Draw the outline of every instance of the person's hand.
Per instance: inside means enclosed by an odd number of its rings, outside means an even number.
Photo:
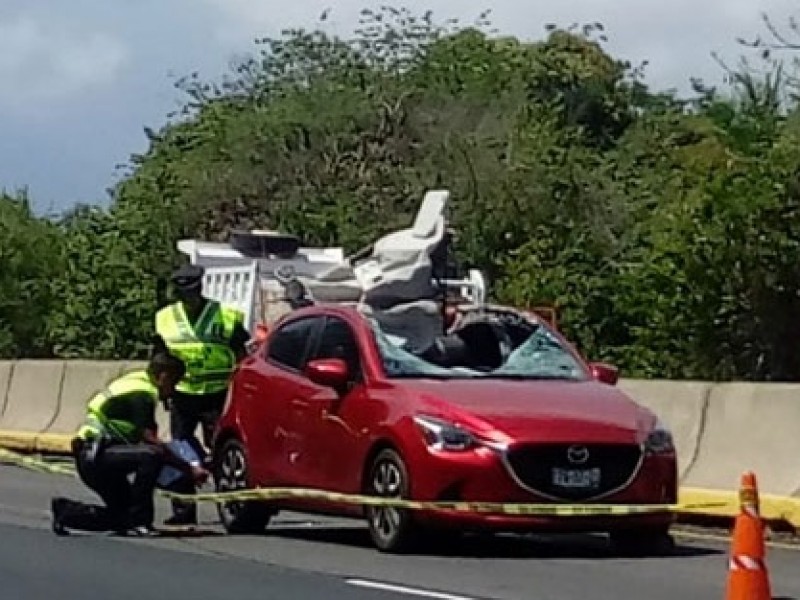
[[[191,469],[192,473],[192,477],[196,484],[201,485],[205,483],[208,479],[210,475],[209,471],[199,465],[192,465]]]

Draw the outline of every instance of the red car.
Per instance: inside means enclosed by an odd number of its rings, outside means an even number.
[[[505,309],[476,311],[428,347],[413,347],[386,331],[377,318],[339,306],[313,306],[290,313],[276,324],[259,348],[243,361],[232,380],[229,397],[215,436],[215,480],[218,491],[258,487],[297,487],[429,501],[478,501],[512,503],[569,503],[665,504],[677,501],[677,461],[671,435],[652,412],[638,405],[613,386],[617,376],[614,367],[586,363],[559,333],[534,316]],[[373,543],[382,551],[397,551],[431,531],[568,531],[607,532],[618,545],[646,552],[670,542],[669,529],[674,517],[669,512],[603,517],[489,515],[451,511],[421,512],[294,499],[269,502],[227,503],[220,506],[220,515],[228,532],[263,531],[272,515],[280,509],[366,518]]]

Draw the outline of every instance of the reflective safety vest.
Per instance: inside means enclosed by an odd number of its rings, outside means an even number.
[[[139,414],[147,414],[150,410],[154,411],[158,400],[158,391],[146,371],[136,371],[125,375],[109,384],[107,388],[94,396],[88,404],[86,420],[79,430],[77,434],[82,440],[102,439],[131,444],[140,442],[143,434],[145,424],[136,422],[119,416],[132,412],[129,407],[120,405],[121,397],[130,394],[138,394],[149,399],[152,405],[139,410]]]
[[[156,331],[163,339],[170,352],[185,362],[186,374],[176,387],[178,391],[188,394],[206,394],[224,391],[227,387],[230,376],[236,364],[236,355],[229,346],[236,324],[243,324],[244,314],[234,308],[223,306],[217,301],[208,301],[201,315],[193,327],[180,301],[161,309],[156,315]]]

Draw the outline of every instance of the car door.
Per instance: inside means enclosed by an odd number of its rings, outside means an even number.
[[[348,322],[336,316],[327,316],[317,344],[309,356],[309,360],[332,358],[341,358],[347,363],[351,378],[349,389],[342,394],[329,387],[313,384],[314,392],[309,399],[311,404],[308,425],[310,430],[306,440],[310,460],[315,467],[316,487],[339,492],[354,492],[359,490],[363,458],[367,451],[370,414],[368,393],[364,378],[361,353],[357,337]]]
[[[302,431],[298,431],[298,423],[303,417],[297,415],[296,402],[298,397],[308,393],[308,381],[302,375],[302,370],[309,352],[316,342],[316,337],[324,322],[321,317],[311,316],[291,320],[282,324],[271,334],[263,352],[253,364],[242,383],[242,393],[249,394],[246,414],[241,415],[248,434],[247,443],[254,477],[259,485],[288,485],[297,483],[304,478],[297,465]]]

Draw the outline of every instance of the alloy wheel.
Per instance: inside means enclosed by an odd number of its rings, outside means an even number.
[[[376,464],[372,479],[372,489],[376,496],[398,498],[402,496],[403,476],[396,464],[390,460],[384,460]],[[398,530],[401,526],[401,516],[398,509],[390,507],[373,507],[370,512],[370,523],[374,531],[385,539],[390,539],[396,535]]]
[[[365,513],[370,535],[375,546],[382,552],[401,552],[413,547],[420,531],[409,510],[384,506],[367,506]],[[365,483],[366,494],[384,498],[409,498],[411,491],[410,478],[404,462],[398,452],[390,448],[386,448],[378,453],[370,463],[369,476]]]
[[[243,450],[237,445],[227,445],[220,461],[217,482],[217,491],[222,492],[228,492],[247,489],[246,459]],[[220,504],[220,511],[226,513],[222,519],[236,520],[241,514],[245,503],[240,501],[233,501]]]

